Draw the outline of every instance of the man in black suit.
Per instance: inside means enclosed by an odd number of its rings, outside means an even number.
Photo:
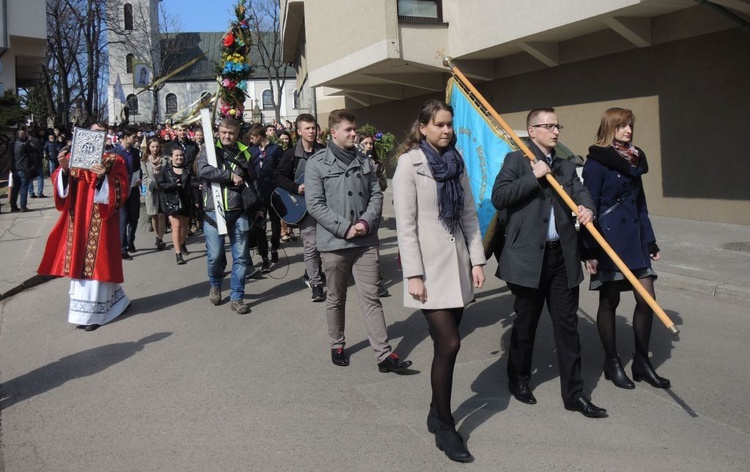
[[[537,159],[532,162],[520,151],[508,154],[493,186],[492,201],[497,210],[507,210],[506,240],[500,257],[497,276],[506,281],[515,298],[516,319],[513,326],[507,367],[510,392],[522,403],[535,404],[536,400],[529,387],[535,334],[542,309],[546,300],[552,322],[560,372],[562,398],[566,409],[579,412],[588,418],[606,417],[606,410],[596,406],[584,395],[581,371],[581,351],[577,328],[577,313],[579,298],[579,285],[583,279],[575,221],[561,197],[551,188],[545,177],[550,172],[567,193],[578,205],[578,221],[584,225],[592,221],[594,204],[588,192],[577,176],[574,164],[556,157],[555,148],[561,128],[553,108],[534,109],[527,115],[527,129],[531,139],[530,148]]]

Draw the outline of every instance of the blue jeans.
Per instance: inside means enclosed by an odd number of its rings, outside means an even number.
[[[35,195],[39,196],[43,195],[44,179],[44,173],[43,169],[37,169],[37,176],[29,181],[28,195]],[[37,189],[36,194],[34,191],[34,181],[36,181]]]
[[[14,173],[14,179],[11,197],[11,204],[12,208],[16,208],[16,204],[20,195],[20,207],[22,208],[27,206],[30,182],[27,171],[19,170]]]
[[[249,222],[247,214],[241,211],[227,211],[225,214],[232,255],[232,266],[230,282],[231,291],[230,296],[231,301],[242,300],[245,292],[245,281],[246,271],[249,264],[249,253],[248,242]],[[217,228],[205,221],[203,225],[207,251],[207,265],[209,281],[212,287],[221,287],[221,283],[227,262],[225,252],[225,235],[219,235]],[[216,217],[215,211],[210,211],[205,214],[214,222]]]

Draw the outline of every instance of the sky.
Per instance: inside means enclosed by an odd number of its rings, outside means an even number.
[[[163,7],[168,14],[178,19],[180,23],[180,32],[214,32],[225,31],[228,27],[230,20],[234,18],[233,6],[237,4],[236,0],[162,0]]]

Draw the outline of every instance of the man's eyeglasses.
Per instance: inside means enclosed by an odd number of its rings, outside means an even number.
[[[560,131],[564,129],[563,125],[550,123],[546,123],[544,124],[539,124],[533,125],[530,127],[537,128],[542,127],[551,132],[552,131],[556,128]]]

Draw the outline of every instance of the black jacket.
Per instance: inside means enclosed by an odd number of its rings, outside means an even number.
[[[295,182],[298,176],[304,174],[307,159],[318,151],[325,148],[320,144],[314,141],[312,153],[306,154],[303,147],[301,138],[294,147],[291,147],[284,152],[277,166],[274,176],[275,185],[292,193],[297,193],[298,186]]]
[[[583,279],[577,234],[572,213],[559,195],[550,186],[545,179],[536,179],[527,158],[520,150],[507,155],[492,189],[492,202],[497,210],[507,210],[506,237],[496,275],[507,282],[531,288],[538,288],[544,261],[544,254],[549,222],[550,208],[554,208],[554,217],[564,256],[569,288],[577,286]],[[587,190],[578,178],[575,166],[572,162],[557,158],[553,155],[551,170],[555,178],[575,203],[595,211],[595,206]],[[545,159],[544,155],[538,147],[532,143],[528,146],[538,159]]]

